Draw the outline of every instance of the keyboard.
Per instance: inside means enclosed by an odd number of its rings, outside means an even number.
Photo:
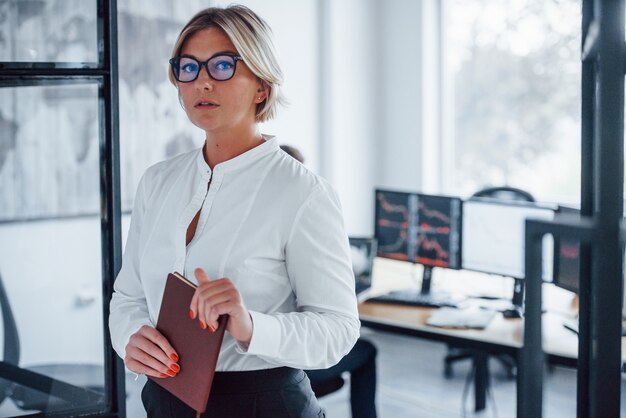
[[[461,309],[446,307],[442,307],[430,315],[426,322],[427,325],[444,328],[463,329],[485,329],[497,314],[496,311],[484,309],[476,308]]]
[[[412,306],[429,307],[457,307],[460,302],[465,298],[443,293],[422,293],[417,290],[400,290],[366,299],[369,301],[382,303],[399,304]]]

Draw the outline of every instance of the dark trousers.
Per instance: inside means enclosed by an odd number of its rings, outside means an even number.
[[[307,370],[306,372],[313,384],[329,380],[341,375],[344,372],[350,372],[350,398],[352,417],[357,418],[377,418],[375,401],[376,385],[376,357],[377,351],[375,346],[370,342],[364,339],[359,338],[350,352],[336,365],[327,369],[317,370]]]
[[[323,418],[324,414],[311,388],[308,377],[302,370],[283,367],[274,369],[238,372],[216,372],[206,410],[200,417],[204,418]],[[143,404],[149,418],[196,418],[196,412],[158,385],[148,380],[141,394]]]

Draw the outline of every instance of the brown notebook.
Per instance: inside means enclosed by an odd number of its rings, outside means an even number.
[[[175,272],[168,275],[156,328],[167,338],[179,356],[180,371],[175,377],[159,378],[148,377],[153,381],[164,388],[199,413],[204,412],[208,401],[217,361],[228,318],[227,314],[220,316],[218,329],[214,332],[201,329],[198,319],[191,320],[189,316],[190,303],[197,286],[180,274]]]

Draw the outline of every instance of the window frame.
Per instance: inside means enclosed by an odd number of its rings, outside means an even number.
[[[112,349],[108,324],[109,304],[113,291],[114,280],[121,266],[122,252],[120,189],[119,123],[117,28],[117,0],[97,0],[97,44],[98,62],[0,62],[0,88],[13,87],[52,86],[72,84],[98,84],[99,120],[100,211],[102,271],[103,316],[105,393],[101,398],[86,390],[25,369],[0,362],[0,374],[12,380],[33,388],[40,387],[61,395],[66,394],[75,400],[78,393],[96,404],[84,404],[72,411],[87,417],[116,418],[126,416],[125,371],[123,362]],[[45,416],[58,416],[54,412]]]

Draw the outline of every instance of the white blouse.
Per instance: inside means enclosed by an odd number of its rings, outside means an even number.
[[[275,138],[267,137],[264,143],[232,159],[216,165],[212,171],[204,160],[201,148],[149,167],[138,186],[122,267],[116,279],[110,307],[109,325],[114,349],[123,359],[130,336],[145,324],[155,326],[167,274],[177,270],[195,282],[193,270],[198,267],[204,268],[212,279],[227,277],[236,285],[252,318],[254,326],[251,342],[245,350],[226,332],[218,361],[218,371],[254,370],[284,366],[309,369],[326,368],[335,364],[350,350],[359,336],[359,324],[348,240],[345,231],[339,199],[330,185],[280,149]],[[194,238],[186,245],[186,231],[194,216],[202,209]]]

